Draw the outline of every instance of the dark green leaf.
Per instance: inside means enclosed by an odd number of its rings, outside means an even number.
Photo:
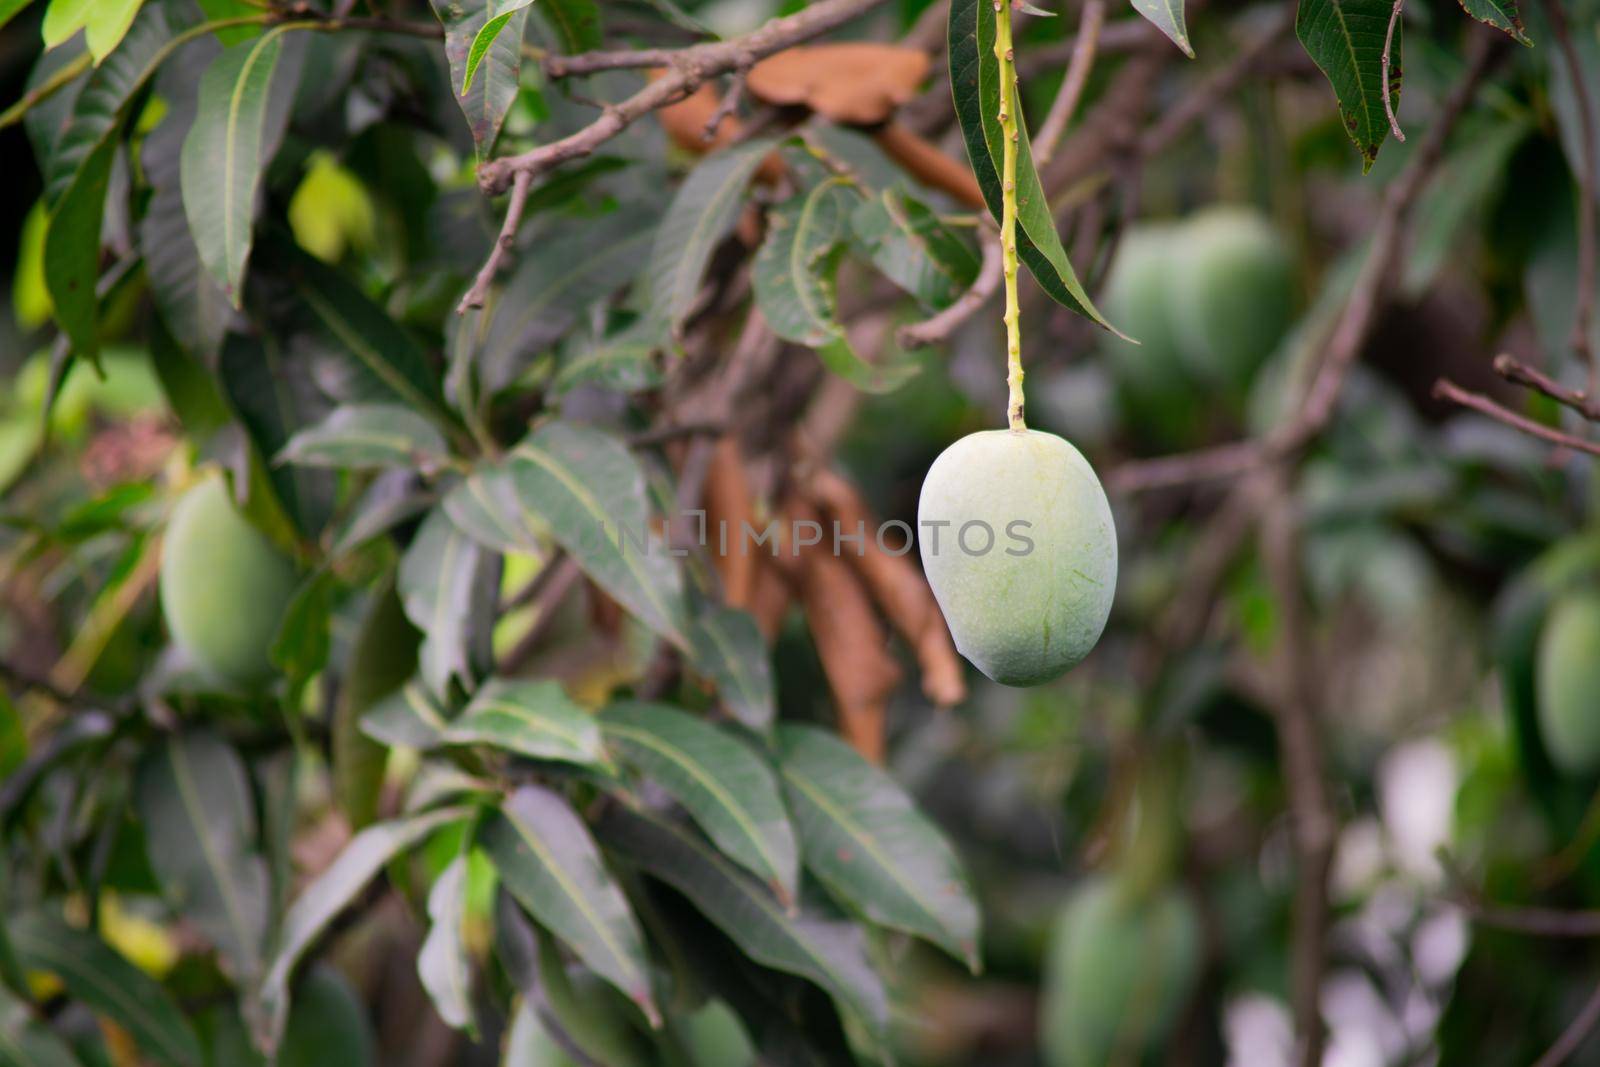
[[[831,178],[790,199],[769,213],[767,234],[751,268],[755,297],[769,325],[779,337],[814,348],[844,337],[837,319],[834,279],[840,249],[846,237],[849,217],[857,196],[841,179]]]
[[[1364,172],[1370,169],[1389,130],[1384,102],[1381,59],[1393,5],[1385,0],[1301,0],[1296,13],[1296,33],[1307,53],[1326,75],[1335,92],[1343,125],[1362,156]],[[1396,25],[1393,42],[1390,91],[1394,108],[1398,111],[1401,63],[1402,26]]]
[[[541,0],[536,9],[556,35],[564,52],[574,53],[598,49],[604,44],[600,8],[596,0]]]
[[[867,959],[862,931],[852,924],[788,913],[766,888],[687,830],[619,805],[607,810],[597,829],[609,849],[681,892],[755,962],[808,979],[829,993],[840,1007],[863,1022],[878,1041],[884,1040],[888,1023],[888,1003],[883,987]]]
[[[450,449],[434,425],[410,408],[394,404],[341,405],[319,423],[296,433],[278,454],[278,462],[320,467],[341,468],[409,467],[435,471],[447,463]]]
[[[242,302],[244,269],[251,249],[258,190],[276,133],[268,128],[274,92],[294,92],[293,84],[274,85],[287,29],[280,27],[225,49],[206,71],[201,81],[198,112],[182,146],[181,166],[184,206],[201,260],[236,308]]]
[[[280,1043],[289,1006],[289,980],[302,955],[329,924],[396,855],[447,824],[461,820],[469,814],[465,808],[450,808],[374,824],[356,835],[322,874],[302,891],[285,916],[278,937],[278,944],[261,987],[261,1001],[266,1014],[257,1029],[256,1042],[270,1053]]]
[[[94,935],[37,913],[10,923],[9,928],[15,950],[24,967],[55,974],[72,995],[125,1029],[144,1053],[160,1063],[184,1067],[200,1067],[202,1056],[198,1041],[175,1002],[161,986]]]
[[[475,1032],[476,1028],[472,1006],[471,970],[463,933],[466,902],[468,863],[464,855],[455,858],[439,876],[429,894],[427,908],[430,928],[417,957],[418,975],[442,1020],[453,1028]]]
[[[479,598],[486,561],[484,551],[449,520],[442,509],[435,509],[426,517],[400,563],[398,588],[408,616],[424,636],[419,659],[423,679],[434,694],[444,696],[453,677],[469,687],[474,679],[470,624],[474,607]]]
[[[481,463],[474,471],[446,494],[441,506],[456,527],[488,550],[504,553],[519,553],[540,557],[544,555],[548,532],[537,516],[523,509],[517,495],[511,471],[506,464]]]
[[[0,0],[0,27],[2,27],[30,4],[33,0]]]
[[[547,523],[555,540],[571,554],[586,574],[645,623],[680,647],[688,647],[681,572],[659,541],[651,535],[644,476],[639,464],[619,440],[598,431],[560,421],[543,425],[514,449],[512,470],[521,503]]]
[[[294,1003],[274,1067],[326,1067],[335,1063],[341,1067],[368,1067],[375,1062],[375,1040],[365,1004],[347,979],[330,965],[320,964],[312,969],[295,990]],[[213,1061],[216,1067],[240,1067],[231,1061],[218,1058]]]
[[[957,114],[971,165],[991,213],[998,222],[1001,216],[999,96],[998,63],[994,56],[995,16],[989,0],[951,0],[948,24],[949,75]],[[1048,295],[1057,302],[1113,330],[1091,303],[1067,258],[1032,161],[1021,110],[1012,104],[1020,134],[1017,165],[1018,229],[1017,254]]]
[[[1526,34],[1518,0],[1460,0],[1463,10],[1470,16],[1505,32],[1519,43],[1532,46],[1532,42]]]
[[[712,252],[737,218],[750,177],[773,147],[769,140],[755,140],[711,155],[698,165],[678,189],[656,234],[646,277],[647,316],[659,336],[674,335],[693,304]]]
[[[945,308],[972,285],[981,264],[975,252],[924,204],[899,190],[888,189],[864,199],[850,216],[853,236],[865,255],[887,278],[932,310]]]
[[[147,757],[139,769],[135,795],[137,812],[144,827],[147,856],[168,900],[214,944],[229,973],[242,982],[259,974],[270,913],[271,897],[268,869],[253,845],[259,832],[255,802],[242,761],[227,743],[211,732],[192,732],[169,739]]]
[[[362,717],[360,724],[362,732],[385,744],[426,750],[438,746],[448,723],[443,711],[420,683],[408,682],[396,692],[380,701]]]
[[[434,498],[423,486],[413,471],[388,470],[378,474],[352,506],[342,522],[331,553],[334,558],[346,555],[368,541],[419,515],[432,505]]]
[[[420,635],[406,617],[395,588],[395,576],[391,573],[376,588],[342,673],[331,728],[331,747],[335,797],[352,826],[359,829],[375,818],[386,762],[386,751],[361,732],[361,719],[382,700],[397,694],[416,670]]]
[[[595,972],[638,1004],[653,1024],[660,1020],[651,991],[642,935],[627,902],[603,862],[583,822],[559,794],[531,785],[522,787],[506,799],[499,810],[488,815],[480,827],[479,840],[492,859],[507,889],[537,921],[561,939]]]
[[[775,716],[775,703],[769,653],[765,641],[751,616],[747,612],[725,607],[714,607],[703,612],[695,621],[691,636],[695,665],[714,681],[723,704],[731,714],[750,729],[763,734],[769,729]]]
[[[1134,9],[1172,41],[1189,59],[1194,57],[1186,26],[1183,0],[1130,0]]]
[[[511,681],[496,678],[483,686],[458,718],[450,723],[443,736],[444,743],[456,745],[489,745],[535,759],[549,759],[599,767],[606,761],[600,731],[592,715],[568,698],[558,683],[549,680],[531,681]]]
[[[795,838],[773,772],[749,747],[718,728],[677,709],[657,704],[622,702],[607,707],[600,718],[607,745],[626,763],[661,787],[679,803],[725,854],[760,877],[786,906],[796,898],[799,860]]]
[[[288,605],[270,651],[271,661],[283,672],[294,687],[303,686],[326,666],[331,644],[331,614],[335,579],[330,571],[322,567],[302,581]]]
[[[656,387],[663,381],[662,367],[656,357],[660,347],[659,336],[649,320],[641,319],[617,334],[568,345],[550,387],[553,394],[558,396],[581,385],[591,385],[612,391],[635,392]]]
[[[429,0],[445,32],[445,54],[449,63],[454,94],[466,119],[479,160],[486,158],[498,135],[506,114],[517,95],[521,60],[521,45],[527,18],[526,6],[513,12],[478,65],[469,88],[467,84],[468,63],[474,41],[492,17],[493,0]]]
[[[892,779],[836,737],[813,727],[781,725],[778,731],[780,768],[808,865],[832,890],[872,921],[914,933],[946,948],[977,970],[978,910],[965,874],[951,846]]]

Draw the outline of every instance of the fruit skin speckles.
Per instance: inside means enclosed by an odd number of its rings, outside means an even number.
[[[1090,465],[1072,445],[1056,435],[1035,431],[996,430],[972,434],[955,442],[936,459],[925,480],[919,504],[919,546],[925,571],[960,652],[993,680],[1012,686],[1034,686],[1060,676],[1088,655],[1104,630],[1114,595],[1117,571],[1116,533],[1109,503]],[[975,531],[964,546],[959,531],[980,522],[995,536],[986,551],[978,551],[989,538]],[[1008,536],[1011,524],[1022,521],[1031,548]],[[937,540],[927,534],[934,528],[944,532]]]

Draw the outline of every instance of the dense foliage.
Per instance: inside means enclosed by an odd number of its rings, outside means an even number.
[[[1595,0],[1352,0],[1131,4],[738,0],[394,0],[0,0],[0,152],[11,180],[0,239],[15,255],[0,367],[0,1065],[471,1064],[1520,1064],[1597,1053],[1593,901],[1600,897],[1600,545],[1592,530],[1600,6]],[[951,441],[1020,420],[1025,369],[1028,425],[1071,439],[1109,489],[1117,536],[1099,522],[1071,563],[1082,605],[1003,560],[947,627],[912,547],[922,478]],[[937,489],[994,500],[1058,489],[1054,451],[992,481],[951,467]],[[985,651],[1042,623],[1049,671]],[[1094,485],[1086,466],[1051,521],[1077,532]],[[1065,679],[1028,690],[995,685],[958,658],[950,633],[990,675],[1033,683],[1088,655]],[[1003,321],[1024,339],[1009,385]]]

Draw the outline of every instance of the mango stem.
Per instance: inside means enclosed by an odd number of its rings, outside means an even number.
[[[1016,243],[1017,199],[1017,163],[1020,121],[1012,30],[1011,0],[993,0],[996,22],[995,53],[999,66],[999,120],[1003,140],[1001,241],[1005,292],[1004,320],[1007,334],[1008,371],[1008,424],[1012,431],[1025,431],[1023,381],[1017,284],[1018,262]]]

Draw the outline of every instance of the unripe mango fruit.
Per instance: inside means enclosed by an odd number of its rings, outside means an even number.
[[[1589,591],[1567,595],[1555,602],[1538,641],[1536,668],[1537,709],[1541,735],[1553,763],[1567,774],[1586,775],[1600,769],[1600,593]]]
[[[1091,466],[1071,444],[1049,432],[1007,430],[976,432],[953,443],[935,461],[924,480],[919,503],[919,545],[925,572],[960,652],[991,679],[1012,686],[1036,685],[1059,676],[1082,660],[1096,644],[1110,612],[1117,574],[1116,534],[1109,503]]]
[[[159,585],[162,608],[173,640],[203,671],[219,681],[242,687],[258,686],[273,674],[269,651],[296,586],[294,566],[235,509],[221,478],[211,477],[188,491],[174,508],[163,544]]]
[[[1180,891],[1165,889],[1143,899],[1129,892],[1125,883],[1099,875],[1082,884],[1061,909],[1053,927],[1045,961],[1040,1011],[1040,1044],[1048,1067],[1103,1067],[1108,1064],[1135,1064],[1169,1030],[1191,992],[1202,956],[1199,922],[1193,904]]]
[[[1293,262],[1288,248],[1267,219],[1249,208],[1222,205],[1199,213],[1187,221],[1172,269],[1170,299],[1173,330],[1193,372],[1223,384],[1244,385],[1278,346],[1290,322],[1294,303]]]

